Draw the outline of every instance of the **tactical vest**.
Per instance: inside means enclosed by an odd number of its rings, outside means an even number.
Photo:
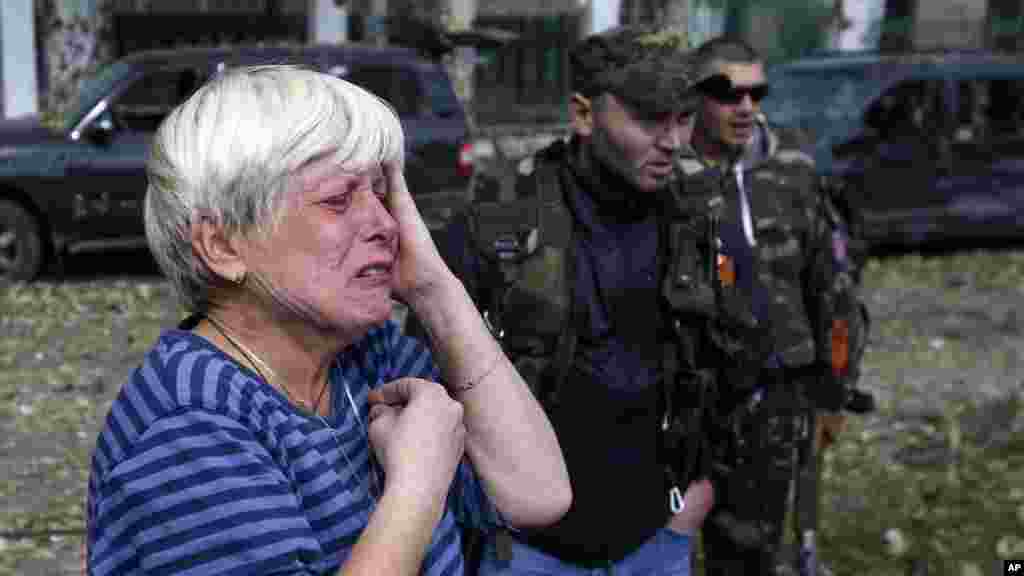
[[[563,195],[569,184],[561,181],[566,172],[555,162],[540,161],[531,177],[533,189],[511,202],[479,202],[470,207],[469,235],[483,261],[481,283],[484,313],[492,329],[542,405],[549,410],[556,404],[575,353],[577,320],[573,288],[575,276],[574,220]],[[707,467],[697,461],[708,456],[708,450],[695,448],[691,442],[703,439],[700,423],[708,417],[701,413],[713,406],[719,367],[729,367],[729,371],[755,373],[764,360],[764,341],[744,296],[719,280],[729,274],[718,266],[717,211],[714,205],[694,204],[673,185],[671,198],[665,201],[659,232],[666,266],[660,288],[665,312],[674,328],[675,340],[664,342],[661,389],[664,438],[668,454],[686,454],[687,463],[672,463],[672,485],[679,486],[698,469]],[[677,489],[675,505],[681,505],[681,493]]]
[[[863,323],[848,320],[863,311],[834,265],[816,264],[816,285],[833,287],[819,294],[812,314],[816,325],[810,327],[806,312],[801,313],[804,328],[794,331],[758,320],[751,309],[751,296],[739,289],[728,255],[722,253],[719,229],[725,200],[720,189],[702,189],[688,184],[685,194],[672,186],[672,202],[666,202],[661,235],[667,243],[661,293],[676,339],[664,345],[663,430],[668,454],[682,454],[683,461],[672,463],[673,485],[681,485],[708,469],[713,456],[703,427],[752,391],[769,355],[780,353],[787,366],[806,367],[815,381],[830,389],[848,379],[863,350]],[[559,391],[567,377],[576,349],[574,219],[564,199],[564,172],[556,162],[538,161],[532,177],[533,191],[510,202],[479,202],[470,207],[469,234],[484,262],[482,279],[484,314],[508,354],[541,403],[548,409],[558,402]],[[788,220],[777,218],[758,228],[761,251],[755,261],[767,260],[769,266],[782,265],[794,254],[785,234]],[[834,212],[825,219],[812,219],[839,228],[841,222]],[[838,329],[829,323],[838,319]]]
[[[485,263],[481,284],[485,292],[484,314],[491,328],[538,399],[547,407],[557,401],[558,388],[565,380],[575,351],[576,337],[574,318],[573,280],[575,273],[575,255],[573,245],[573,218],[565,203],[558,166],[541,162],[533,176],[537,184],[535,194],[509,202],[482,202],[471,205],[469,222],[470,236]]]
[[[859,366],[865,347],[869,321],[866,308],[857,296],[860,263],[856,258],[861,243],[847,226],[847,221],[836,207],[824,180],[815,175],[813,160],[800,149],[798,136],[786,130],[768,130],[768,156],[754,166],[744,170],[744,183],[747,190],[756,241],[754,271],[759,283],[769,294],[766,320],[770,323],[763,335],[771,344],[775,356],[785,369],[818,368],[813,382],[808,381],[807,391],[816,404],[833,409],[841,408],[847,391],[859,376]],[[684,157],[679,166],[687,175],[687,194],[700,198],[721,197],[734,203],[738,197],[736,179],[730,170],[706,169],[696,158]],[[802,269],[811,272],[801,278]]]

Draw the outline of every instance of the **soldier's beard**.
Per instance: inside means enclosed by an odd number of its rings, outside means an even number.
[[[655,192],[664,189],[668,184],[670,179],[654,179],[647,174],[643,165],[634,164],[636,157],[629,154],[625,148],[615,141],[604,127],[596,127],[589,141],[587,148],[595,168],[599,166],[601,170],[611,176],[620,180],[636,191],[647,193]]]
[[[718,130],[704,122],[698,122],[695,128],[691,145],[698,155],[706,159],[718,162],[734,162],[742,156],[749,141],[736,143],[727,141]]]

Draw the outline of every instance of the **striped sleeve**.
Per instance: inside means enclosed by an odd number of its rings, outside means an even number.
[[[89,560],[91,576],[141,573],[157,575],[313,574],[306,566],[320,556],[320,547],[287,479],[251,431],[225,415],[192,408],[185,408],[154,421],[139,439],[131,454],[109,471],[94,496],[95,532]]]

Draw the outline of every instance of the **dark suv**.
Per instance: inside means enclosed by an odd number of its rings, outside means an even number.
[[[868,245],[916,246],[939,240],[1012,238],[1024,236],[1024,57],[981,52],[828,55],[791,61],[768,69],[773,95],[764,101],[764,111],[772,121],[805,129],[815,142],[814,154],[820,169],[842,185],[849,201],[861,214]]]
[[[53,126],[45,126],[35,117],[0,122],[0,278],[28,280],[38,275],[49,257],[110,248],[145,246],[142,207],[146,186],[144,165],[152,135],[164,116],[211,76],[230,66],[275,63],[291,63],[309,66],[354,81],[390,102],[399,114],[406,134],[406,178],[430,226],[437,225],[466,194],[473,174],[466,117],[442,65],[405,48],[382,48],[348,44],[292,47],[247,47],[141,52],[112,63],[82,84],[77,100]]]

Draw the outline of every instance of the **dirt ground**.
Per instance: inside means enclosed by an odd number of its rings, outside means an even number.
[[[836,574],[904,574],[913,566],[932,574],[992,574],[998,557],[1024,557],[1024,271],[1024,249],[970,251],[923,255],[894,253],[870,262],[863,291],[873,318],[870,349],[864,365],[863,385],[877,395],[881,407],[874,415],[850,420],[845,434],[826,460],[821,552]],[[162,328],[172,325],[180,313],[168,289],[145,254],[119,254],[76,258],[63,278],[50,277],[33,285],[0,285],[0,575],[50,576],[79,573],[85,486],[92,443],[111,398]]]

